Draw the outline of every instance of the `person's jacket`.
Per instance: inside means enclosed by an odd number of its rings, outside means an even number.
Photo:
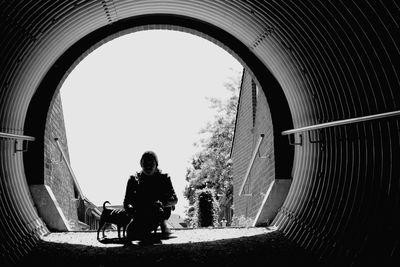
[[[172,207],[176,205],[178,200],[176,195],[170,178],[168,174],[161,173],[160,171],[156,171],[151,177],[141,172],[135,175],[130,177],[128,181],[124,201],[124,207],[127,211],[131,204],[134,210],[139,210],[146,207],[154,204],[155,202],[160,201],[164,207]]]

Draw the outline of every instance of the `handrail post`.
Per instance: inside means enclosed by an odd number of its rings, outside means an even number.
[[[12,134],[8,133],[0,132],[0,138],[4,138],[14,140],[14,153],[20,152],[24,152],[28,151],[28,147],[29,141],[33,141],[36,139],[33,137],[24,135]],[[20,149],[18,148],[19,140],[22,140],[22,149]]]
[[[295,134],[293,134],[293,141],[292,143],[291,137],[292,135],[288,135],[289,143],[291,145],[298,145],[302,146],[303,144],[303,135],[301,134],[299,134],[299,137],[300,141],[298,142],[296,142],[296,138]]]

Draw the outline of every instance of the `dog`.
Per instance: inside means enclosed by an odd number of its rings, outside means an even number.
[[[104,232],[108,224],[114,224],[117,226],[118,234],[118,238],[121,239],[121,228],[122,230],[122,235],[125,239],[126,235],[126,230],[128,225],[131,221],[131,217],[128,214],[124,209],[107,209],[106,206],[107,202],[109,204],[111,203],[109,201],[105,201],[103,204],[103,209],[102,213],[100,217],[99,227],[97,233],[97,238],[99,241],[99,235],[101,230],[102,232],[103,240],[105,236]]]

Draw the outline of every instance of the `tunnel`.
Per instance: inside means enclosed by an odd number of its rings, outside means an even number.
[[[275,169],[277,178],[293,180],[286,199],[272,222],[290,241],[324,261],[342,266],[389,265],[399,263],[400,245],[400,170],[399,166],[400,152],[399,119],[400,111],[399,64],[400,60],[399,39],[399,4],[394,0],[341,1],[303,0],[296,1],[198,0],[108,0],[42,1],[25,0],[21,1],[0,1],[0,221],[0,263],[14,263],[25,257],[36,246],[40,236],[49,231],[39,216],[29,186],[43,183],[43,163],[44,135],[47,113],[53,99],[70,72],[89,53],[106,42],[128,33],[157,29],[181,31],[202,37],[225,49],[241,63],[264,92],[270,108],[274,132]]]

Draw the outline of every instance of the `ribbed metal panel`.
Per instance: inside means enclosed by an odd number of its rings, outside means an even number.
[[[29,105],[35,93],[46,74],[60,57],[82,38],[104,27],[109,27],[130,17],[159,14],[184,16],[211,24],[229,33],[243,43],[271,72],[278,82],[288,103],[295,128],[327,122],[387,112],[400,109],[399,48],[399,5],[394,1],[311,1],[215,1],[209,0],[83,1],[26,1],[0,1],[0,118],[0,132],[23,134]],[[295,155],[293,165],[277,157],[277,165],[292,169],[292,187],[275,223],[290,239],[324,259],[335,259],[339,262],[360,264],[376,259],[387,261],[399,251],[399,173],[398,160],[400,153],[399,122],[397,116],[393,118],[303,132],[303,144],[294,146]],[[46,231],[31,201],[21,152],[13,153],[14,140],[0,139],[0,211],[1,257],[13,261],[27,253],[34,246],[36,237]],[[235,55],[235,47],[224,40],[216,40],[198,30],[192,30],[183,25],[170,26],[166,24],[137,27],[134,31],[158,28],[187,31],[211,40]],[[270,102],[272,118],[282,111],[274,108],[274,99],[266,99]],[[267,96],[274,96],[267,86],[263,86]],[[250,62],[241,61],[247,67],[251,67]],[[254,69],[249,69],[250,73],[261,73]],[[253,77],[258,81],[266,77]],[[273,150],[280,151],[279,145]]]
[[[16,262],[21,257],[25,255],[35,246],[39,236],[49,232],[37,216],[26,184],[26,180],[22,179],[10,179],[7,173],[15,177],[23,177],[22,154],[18,152],[15,154],[14,140],[0,139],[1,163],[0,168],[2,175],[0,191],[0,205],[1,215],[0,220],[2,247],[0,251],[1,260],[7,259],[11,262]],[[13,159],[8,161],[2,160],[6,158]]]
[[[386,230],[391,229],[392,236],[397,236],[386,249],[380,249],[379,254],[388,256],[399,248],[388,248],[395,245],[394,240],[399,236],[392,221],[394,217],[390,214],[388,206],[398,206],[398,200],[392,203],[387,199],[389,195],[381,195],[382,191],[393,190],[393,177],[390,173],[399,168],[392,165],[393,154],[398,154],[399,146],[398,134],[395,129],[398,122],[394,121],[392,126],[387,122],[373,122],[362,125],[325,130],[321,133],[327,140],[319,145],[322,149],[319,157],[310,160],[311,155],[319,156],[304,145],[297,148],[294,175],[295,179],[291,194],[282,210],[282,214],[292,222],[276,220],[285,226],[289,237],[303,245],[312,249],[318,254],[326,257],[333,256],[351,261],[357,258],[360,262],[362,257],[377,259],[377,255],[367,255],[374,241],[385,243],[386,231],[380,231],[381,236],[377,234],[367,234],[369,226],[372,230],[386,209],[386,219],[391,218],[387,222]],[[320,122],[344,118],[350,118],[372,113],[398,109],[398,97],[391,96],[397,89],[390,87],[389,81],[399,84],[397,75],[393,68],[393,59],[388,58],[387,47],[391,46],[392,55],[399,59],[398,49],[392,38],[377,40],[373,33],[383,32],[372,28],[386,28],[391,26],[371,25],[379,18],[372,18],[370,6],[357,7],[351,3],[345,7],[338,3],[324,5],[309,4],[310,9],[303,18],[321,22],[314,24],[323,26],[320,31],[313,29],[311,33],[321,33],[317,41],[323,44],[319,52],[326,61],[327,66],[316,66],[306,72],[322,86],[315,89],[316,98],[325,100],[324,109],[318,114]],[[317,65],[322,62],[318,56],[312,62]],[[394,17],[387,13],[387,9],[382,9],[386,17]],[[310,57],[317,49],[308,49]],[[318,13],[322,14],[319,19],[311,17]],[[382,130],[381,124],[386,125],[386,132]],[[387,200],[379,203],[379,199]],[[370,18],[366,17],[369,10]],[[310,85],[309,90],[314,90]],[[376,180],[380,180],[379,186]],[[314,161],[315,167],[311,166]]]

